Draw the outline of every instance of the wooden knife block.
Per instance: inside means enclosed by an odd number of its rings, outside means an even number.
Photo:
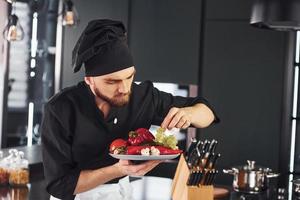
[[[194,186],[187,186],[187,182],[189,175],[189,170],[186,162],[183,155],[181,155],[176,171],[172,184],[172,188],[171,192],[173,200],[200,200],[198,199],[207,200],[213,200],[214,198],[214,189],[212,185],[206,186],[198,186],[200,187]]]

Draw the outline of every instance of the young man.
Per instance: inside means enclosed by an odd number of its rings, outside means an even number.
[[[153,124],[170,129],[175,127],[184,129],[192,125],[198,128],[208,127],[216,118],[207,101],[201,97],[193,98],[175,97],[170,94],[157,90],[149,80],[138,85],[133,82],[136,71],[126,41],[126,31],[124,26],[121,22],[109,20],[94,20],[89,23],[79,39],[73,51],[73,66],[76,73],[84,64],[86,76],[83,81],[72,87],[64,89],[49,100],[45,107],[42,128],[42,138],[44,169],[48,192],[55,197],[62,199],[74,199],[76,194],[88,191],[100,185],[107,183],[115,183],[122,177],[129,175],[144,175],[160,163],[157,161],[150,161],[135,165],[127,160],[116,160],[109,156],[109,144],[116,138],[127,138],[128,132],[142,127],[148,128]]]

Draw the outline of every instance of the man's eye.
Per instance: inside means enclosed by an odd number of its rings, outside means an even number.
[[[132,78],[134,76],[132,75],[126,79],[128,79],[128,80]]]
[[[108,81],[105,83],[110,84],[115,84],[117,82],[115,81]]]

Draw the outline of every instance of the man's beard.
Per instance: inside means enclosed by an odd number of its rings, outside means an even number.
[[[117,107],[121,107],[127,105],[129,101],[131,94],[131,90],[126,94],[120,94],[113,96],[115,97],[110,98],[101,93],[98,89],[99,88],[95,88],[95,90],[94,90],[97,97],[102,99],[107,102],[112,106]]]

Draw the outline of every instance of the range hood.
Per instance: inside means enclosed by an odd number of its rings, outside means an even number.
[[[261,28],[265,28],[278,30],[289,31],[300,30],[300,0],[255,0],[253,6],[251,15],[250,24],[256,27]]]

